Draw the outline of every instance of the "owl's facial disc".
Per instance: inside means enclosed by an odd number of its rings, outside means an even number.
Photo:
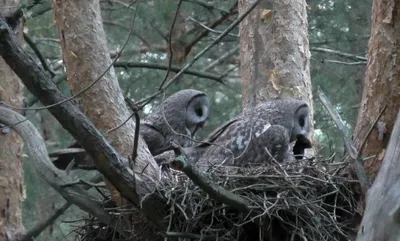
[[[187,116],[186,117],[186,125],[189,130],[192,134],[192,137],[198,129],[203,127],[207,120],[209,116],[210,100],[208,96],[203,94],[193,97],[192,99],[188,104],[186,111]]]

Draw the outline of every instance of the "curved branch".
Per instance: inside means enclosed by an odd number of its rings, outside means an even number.
[[[73,181],[62,171],[55,168],[48,156],[47,150],[43,140],[40,134],[33,124],[20,114],[4,107],[0,107],[0,122],[13,128],[22,138],[27,148],[30,157],[39,175],[54,189],[59,193],[68,201],[76,205],[83,210],[98,218],[103,222],[107,224],[111,222],[111,217],[103,208],[100,202],[95,201],[94,197],[90,196],[83,189],[76,186],[63,187],[67,184]],[[13,125],[17,122],[21,122],[19,125]]]

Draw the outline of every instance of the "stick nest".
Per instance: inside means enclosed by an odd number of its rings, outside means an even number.
[[[354,225],[352,221],[357,209],[357,203],[354,197],[353,191],[354,182],[336,174],[347,164],[337,165],[330,164],[326,161],[320,161],[317,166],[308,161],[300,165],[275,165],[240,168],[225,167],[212,170],[207,173],[208,178],[232,193],[246,200],[250,205],[250,213],[240,213],[234,209],[208,197],[206,193],[197,186],[184,174],[180,172],[174,172],[175,181],[173,185],[165,186],[164,193],[172,207],[170,213],[170,235],[194,237],[211,240],[348,240],[353,231],[350,227]]]
[[[306,161],[301,163],[282,165],[256,166],[243,168],[223,167],[213,169],[204,175],[207,179],[248,202],[250,212],[239,211],[232,206],[228,206],[217,199],[211,199],[208,194],[196,185],[182,172],[170,170],[168,180],[158,188],[158,193],[168,204],[167,215],[165,221],[168,225],[168,230],[164,235],[170,240],[266,240],[272,241],[311,240],[321,241],[326,240],[349,240],[356,232],[354,228],[354,218],[358,217],[357,194],[352,192],[358,188],[358,182],[337,174],[349,164],[344,163],[336,164],[324,160],[316,162]],[[148,236],[139,238],[134,240],[150,240]]]

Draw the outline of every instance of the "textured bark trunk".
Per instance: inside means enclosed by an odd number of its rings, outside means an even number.
[[[15,131],[8,132],[4,131],[0,133],[0,222],[0,240],[12,240],[25,233],[22,221],[22,203],[25,198],[25,192],[22,157],[23,151],[23,141]],[[19,107],[23,107],[23,86],[18,78],[0,56],[0,100],[8,104]],[[18,0],[0,0],[0,16],[6,17],[13,13],[20,1]],[[20,42],[22,39],[22,26],[21,25],[17,28]]]
[[[383,1],[377,0],[373,0],[371,36],[369,44],[369,50],[367,68],[365,75],[363,93],[362,99],[357,122],[354,132],[354,140],[359,151],[366,137],[365,147],[361,150],[361,157],[368,158],[364,163],[369,178],[373,181],[379,171],[393,127],[398,112],[400,107],[400,79],[399,75],[400,67],[400,59],[396,56],[400,56],[400,16],[398,12],[400,9],[400,1],[396,0]],[[369,134],[369,130],[386,105],[386,108],[379,120]]]
[[[400,113],[395,116],[397,116],[397,120],[393,130],[381,168],[372,187],[369,191],[365,213],[358,232],[357,241],[396,241],[400,240],[400,205],[399,201],[400,195],[400,183],[399,179],[400,173]]]
[[[70,0],[66,1],[58,0],[53,0],[53,9],[57,26],[58,34],[62,46],[63,58],[68,74],[68,82],[73,94],[77,93],[86,87],[98,78],[112,63],[107,46],[105,34],[103,27],[99,1],[92,1]],[[125,157],[131,156],[133,147],[135,123],[131,120],[113,132],[107,133],[107,131],[124,122],[130,115],[123,96],[113,67],[111,67],[98,83],[97,83],[77,98],[81,108],[86,115],[120,153]],[[159,168],[152,157],[143,139],[140,137],[134,168],[135,173],[144,173],[155,180],[158,180],[159,172]],[[109,183],[107,183],[114,200],[119,206],[125,203],[121,198],[117,190]],[[142,195],[148,194],[141,191],[138,178],[136,182],[137,192]],[[133,220],[140,220],[140,217],[134,217]],[[140,215],[139,211],[136,215]]]
[[[242,84],[242,102],[243,108],[251,107],[264,100],[293,98],[305,100],[309,103],[311,114],[310,129],[311,137],[313,136],[313,117],[312,94],[310,74],[310,56],[308,36],[308,24],[305,0],[283,1],[277,0],[271,1],[263,0],[240,24],[240,49]],[[239,0],[239,14],[243,13],[255,0]],[[312,155],[312,150],[308,149],[306,155]],[[312,141],[314,144],[314,137]]]
[[[311,103],[312,98],[309,61],[310,55],[308,37],[308,27],[306,7],[306,2],[303,0],[289,1],[273,1],[269,5],[267,0],[262,0],[258,6],[240,25],[241,67],[241,71],[243,82],[243,107],[253,106],[262,101],[267,99],[286,98],[300,98],[306,100]],[[242,13],[255,1],[252,0],[239,0],[239,12]]]

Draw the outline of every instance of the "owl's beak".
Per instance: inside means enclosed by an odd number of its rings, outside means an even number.
[[[199,124],[195,126],[195,128],[191,134],[192,139],[193,138],[196,132],[201,128],[201,129],[204,128],[205,124],[206,126],[206,121],[202,122],[199,123]]]

